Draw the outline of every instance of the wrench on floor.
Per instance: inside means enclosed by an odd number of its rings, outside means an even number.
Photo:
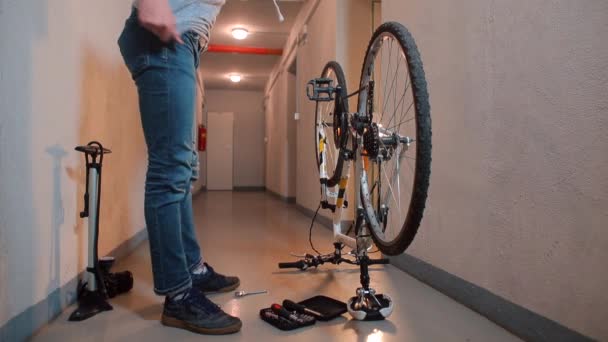
[[[250,292],[242,291],[236,291],[234,295],[235,295],[235,297],[239,298],[250,295],[264,294],[269,292],[267,290]]]

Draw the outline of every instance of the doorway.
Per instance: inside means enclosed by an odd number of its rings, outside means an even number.
[[[208,112],[207,157],[207,190],[220,190],[229,191],[233,190],[233,158],[234,113],[230,112]]]

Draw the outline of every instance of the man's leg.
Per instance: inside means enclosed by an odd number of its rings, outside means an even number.
[[[186,250],[193,246],[184,246],[182,203],[191,203],[192,149],[192,137],[195,94],[195,83],[192,45],[163,44],[160,40],[139,25],[135,11],[128,20],[118,43],[125,61],[138,88],[142,124],[147,145],[149,162],[146,180],[145,205],[145,215],[149,237],[155,293],[166,296],[161,320],[163,324],[206,334],[224,334],[238,332],[243,324],[239,319],[225,313],[198,289],[193,287]],[[183,38],[193,38],[186,33]]]
[[[182,240],[182,224],[181,203],[186,199],[189,189],[191,151],[190,147],[195,84],[191,64],[189,69],[182,66],[187,61],[180,61],[178,50],[163,44],[152,34],[138,24],[135,12],[127,21],[119,42],[121,52],[137,86],[142,126],[148,150],[148,166],[145,188],[145,217],[149,238],[155,293],[162,295],[169,295],[183,291],[191,287],[191,278]]]
[[[190,190],[180,205],[182,229],[182,237],[181,235],[189,271],[192,273],[204,263],[201,255],[200,247],[196,238],[192,206],[192,194]]]
[[[239,278],[232,276],[226,276],[219,273],[215,272],[213,268],[204,262],[201,256],[201,250],[196,238],[196,231],[193,217],[192,200],[192,194],[189,192],[181,205],[182,241],[192,279],[193,286],[206,293],[233,291],[241,284]],[[191,166],[192,172],[191,183],[194,183],[199,178],[199,161],[198,156],[194,148],[192,150],[192,159]]]
[[[191,93],[195,89],[186,74],[173,70],[172,61],[163,55],[170,53],[166,50],[160,54],[160,66],[142,74],[139,88],[142,113],[142,121],[149,147],[149,163],[146,184],[145,211],[150,239],[156,293],[162,295],[171,295],[191,287],[191,282],[187,250],[192,250],[193,246],[184,244],[183,237],[184,222],[183,203],[191,200],[189,179],[191,171],[189,160],[190,154],[188,134],[184,138],[184,132],[192,128],[191,117],[193,102]],[[145,85],[144,77],[150,77],[152,86]]]

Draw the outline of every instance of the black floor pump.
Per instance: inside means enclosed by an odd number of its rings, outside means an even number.
[[[133,285],[133,278],[131,272],[127,271],[111,273],[110,269],[114,262],[114,257],[104,257],[100,259],[98,254],[99,223],[101,191],[101,174],[104,155],[112,152],[104,147],[98,142],[94,141],[84,146],[77,146],[75,150],[84,153],[86,164],[86,188],[84,196],[84,209],[80,214],[81,218],[88,217],[88,261],[84,279],[80,282],[78,297],[78,308],[69,316],[69,321],[82,321],[104,311],[113,310],[112,306],[108,303],[108,299],[129,291]]]

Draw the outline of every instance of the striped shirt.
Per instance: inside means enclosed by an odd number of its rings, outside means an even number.
[[[209,42],[211,30],[222,7],[225,3],[225,0],[169,0],[170,5],[176,18],[177,31],[181,34],[188,31],[193,31],[197,33],[201,36],[201,40],[205,43]],[[137,6],[139,0],[134,0],[134,6]]]

